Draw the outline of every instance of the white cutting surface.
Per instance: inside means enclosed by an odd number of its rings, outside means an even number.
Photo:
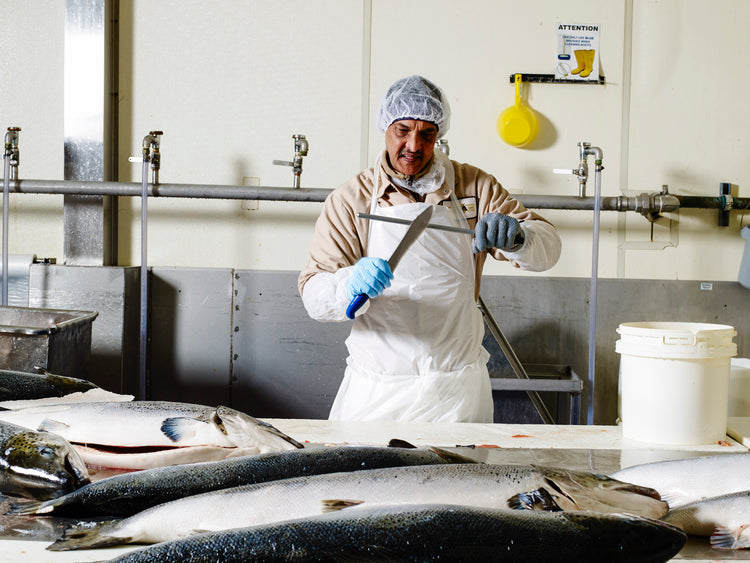
[[[339,443],[385,445],[393,438],[399,438],[418,446],[453,447],[457,445],[489,445],[505,448],[624,449],[663,448],[664,444],[639,442],[623,438],[620,426],[579,426],[559,425],[447,423],[348,422],[319,420],[281,419],[265,419],[269,423],[298,440],[316,443]],[[715,444],[695,446],[668,446],[668,448],[689,451],[725,453],[731,451],[747,451],[745,447],[728,437],[725,445]]]
[[[665,446],[622,439],[620,426],[591,426],[419,423],[356,423],[319,420],[266,419],[270,423],[301,442],[320,443],[341,443],[383,445],[393,438],[399,438],[417,445],[452,447],[459,445],[496,446],[500,448],[621,450],[623,460],[631,452],[639,457],[633,462],[642,463],[659,459],[659,452],[665,450],[682,450],[699,454],[724,453],[748,450],[742,444],[750,433],[750,419],[730,419],[730,429],[737,441],[728,436],[725,443],[700,446]],[[104,561],[139,547],[114,548],[59,553],[46,551],[47,542],[8,540],[0,540],[0,560],[4,563],[58,563]],[[685,550],[674,559],[706,563],[726,559],[750,558],[750,554],[713,551],[700,548],[689,553]]]

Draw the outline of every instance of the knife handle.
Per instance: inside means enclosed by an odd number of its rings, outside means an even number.
[[[355,314],[365,303],[369,299],[368,295],[364,294],[359,294],[352,299],[346,310],[346,316],[350,319],[355,319]]]

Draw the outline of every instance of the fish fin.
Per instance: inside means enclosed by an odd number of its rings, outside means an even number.
[[[328,500],[322,500],[323,508],[323,512],[326,513],[338,511],[345,509],[349,507],[358,505],[363,503],[364,501],[357,500],[337,499],[332,499]]]
[[[731,529],[721,526],[716,528],[710,539],[711,548],[728,550],[733,549],[744,549],[749,547],[747,540],[741,539],[741,534],[745,527],[739,529],[736,533]]]
[[[667,491],[663,492],[659,492],[660,499],[668,504],[670,508],[678,507],[679,506],[685,504],[685,500],[684,495],[679,492],[675,491]]]
[[[397,438],[392,438],[388,443],[387,447],[400,448],[416,449],[416,446],[407,441]]]
[[[40,423],[36,431],[45,431],[56,434],[62,434],[69,430],[70,426],[60,421],[55,420],[47,418],[44,418]]]
[[[439,456],[441,458],[448,463],[464,464],[469,463],[473,464],[484,463],[474,459],[439,447],[431,446],[428,449]]]
[[[514,495],[507,500],[509,508],[516,510],[532,510],[554,512],[562,511],[552,495],[543,487],[534,491],[525,492]]]
[[[188,433],[194,433],[194,425],[198,423],[208,424],[193,417],[171,417],[164,420],[161,425],[161,430],[168,438],[174,442],[177,442],[186,437]]]
[[[118,520],[107,520],[94,523],[89,522],[85,524],[75,525],[65,531],[64,536],[45,548],[50,551],[67,551],[108,547],[126,544],[134,542],[132,537],[115,537],[108,532],[115,530]]]

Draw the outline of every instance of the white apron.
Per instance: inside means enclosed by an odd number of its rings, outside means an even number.
[[[329,415],[330,420],[383,420],[439,422],[493,422],[493,405],[487,365],[489,355],[481,345],[484,333],[482,316],[474,301],[474,263],[470,236],[426,228],[397,265],[391,285],[382,295],[370,301],[368,310],[354,320],[352,331],[346,342],[349,353],[345,374]],[[388,259],[405,232],[407,226],[371,220],[367,255]],[[371,214],[412,220],[431,203],[417,203],[381,208],[377,206],[378,184],[374,186]],[[467,225],[452,192],[453,211],[442,205],[434,207],[431,222],[457,226]],[[446,186],[454,187],[452,164],[440,153],[446,168]],[[380,178],[380,160],[375,165],[377,183]]]

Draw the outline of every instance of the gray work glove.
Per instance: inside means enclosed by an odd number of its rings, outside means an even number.
[[[475,227],[475,233],[473,241],[473,250],[475,254],[484,251],[489,248],[495,248],[513,252],[519,250],[525,241],[525,236],[518,220],[512,217],[498,213],[490,213],[483,216],[477,223]]]

